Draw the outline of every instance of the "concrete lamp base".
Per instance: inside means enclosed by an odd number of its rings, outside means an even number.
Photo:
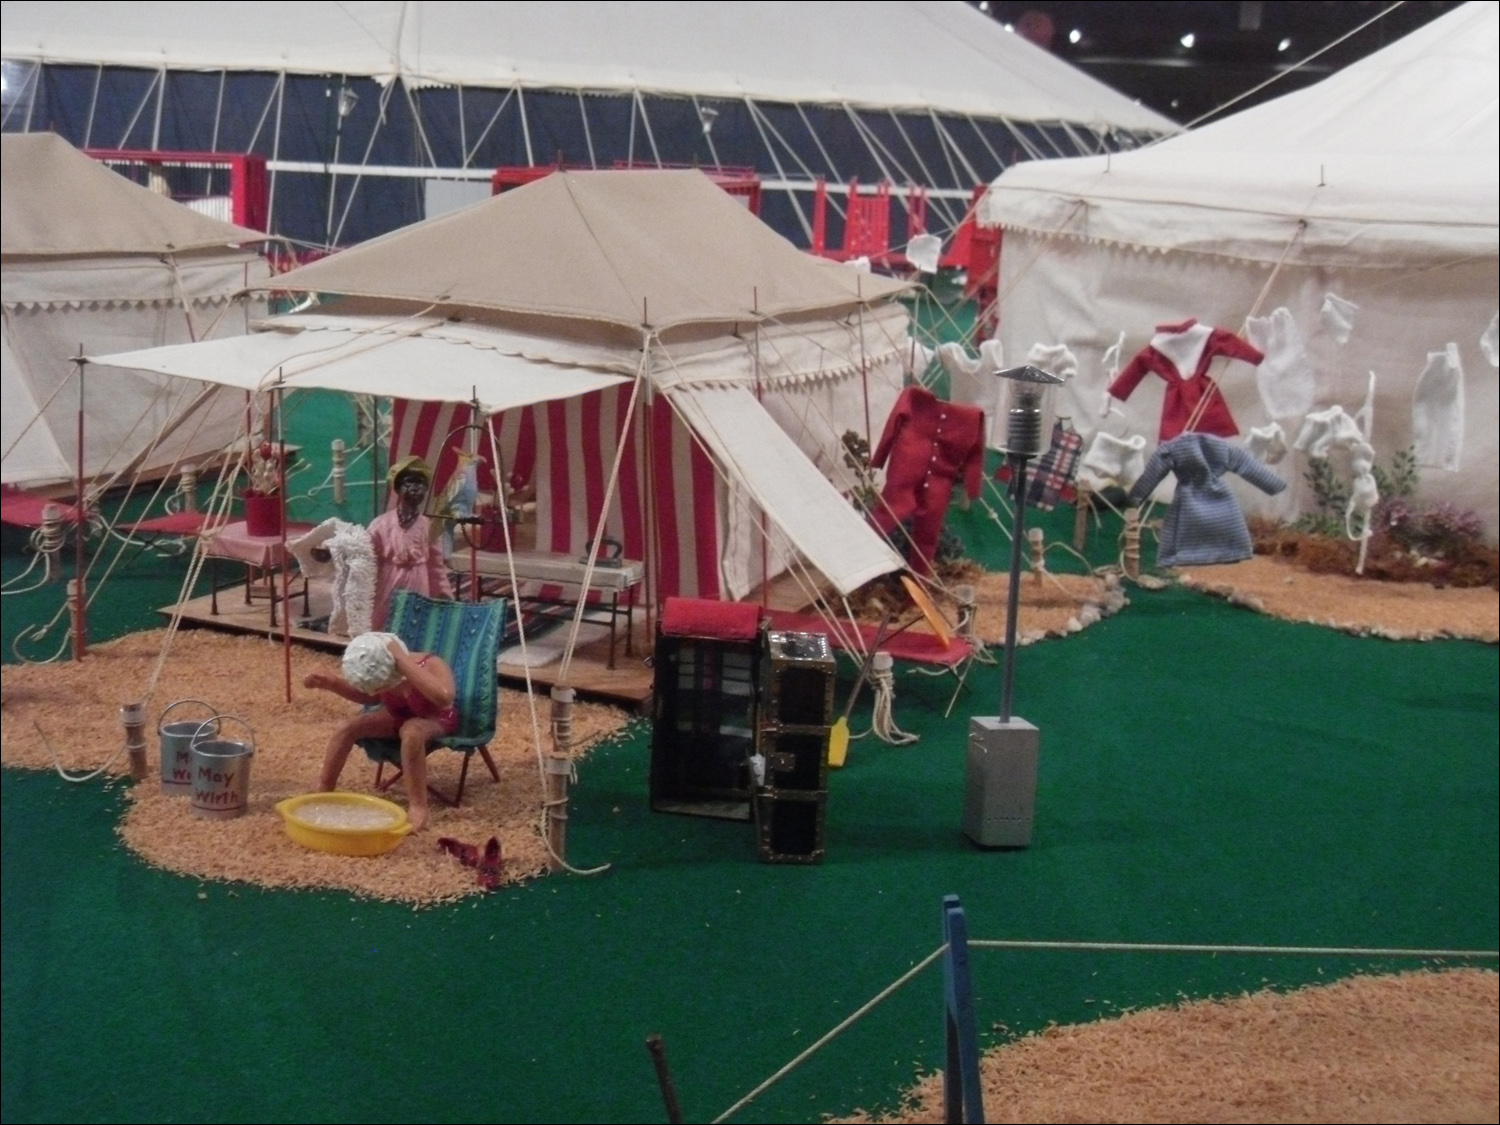
[[[1018,717],[1003,723],[998,717],[975,717],[971,718],[967,757],[963,832],[975,843],[983,847],[1027,847],[1031,842],[1038,768],[1040,735],[1038,728]]]

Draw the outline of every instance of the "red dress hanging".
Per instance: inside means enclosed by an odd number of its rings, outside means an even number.
[[[1149,345],[1138,353],[1107,389],[1110,396],[1125,401],[1150,371],[1156,373],[1166,384],[1158,440],[1165,442],[1188,430],[1228,437],[1238,435],[1238,428],[1216,383],[1207,374],[1211,361],[1220,355],[1258,365],[1264,358],[1263,353],[1231,332],[1198,324],[1195,318],[1182,323],[1159,325]]]

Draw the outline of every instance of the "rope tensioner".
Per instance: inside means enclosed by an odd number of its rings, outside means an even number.
[[[196,513],[198,509],[197,501],[198,474],[196,465],[184,465],[179,479],[178,494],[181,498],[182,512]]]
[[[45,564],[45,582],[54,582],[61,572],[60,558],[66,535],[60,505],[49,503],[43,506],[41,523],[31,537],[32,546],[43,559]]]
[[[1140,577],[1141,541],[1141,515],[1139,507],[1130,507],[1125,510],[1124,545],[1122,564],[1125,575],[1132,580]]]
[[[555,685],[550,690],[552,752],[547,756],[545,772],[546,827],[551,866],[554,871],[566,865],[566,855],[569,785],[572,778],[573,710],[576,693],[574,688]]]
[[[918,736],[900,729],[894,718],[894,683],[893,658],[889,652],[875,652],[871,669],[871,677],[875,693],[871,732],[878,738],[891,745],[905,745],[918,741]]]
[[[144,780],[147,775],[146,743],[144,735],[145,725],[144,703],[138,701],[123,705],[120,709],[121,719],[125,732],[125,749],[128,755],[131,775],[134,780]]]
[[[1040,587],[1046,574],[1045,543],[1045,534],[1042,528],[1033,527],[1026,530],[1031,552],[1030,559],[1034,584]]]
[[[334,438],[331,444],[331,474],[333,497],[335,504],[341,505],[346,502],[346,478],[347,472],[346,465],[345,444],[341,438]]]

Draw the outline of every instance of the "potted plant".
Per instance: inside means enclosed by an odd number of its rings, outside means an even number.
[[[270,441],[262,441],[252,451],[248,467],[250,482],[242,494],[248,535],[256,537],[276,537],[282,533],[282,510],[279,492],[281,459],[281,452]]]

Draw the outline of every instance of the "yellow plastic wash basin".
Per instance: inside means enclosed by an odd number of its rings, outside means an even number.
[[[347,856],[373,856],[385,854],[397,847],[412,830],[405,810],[395,803],[369,795],[345,792],[319,792],[285,799],[276,805],[277,812],[282,816],[286,832],[293,841],[310,849]]]

